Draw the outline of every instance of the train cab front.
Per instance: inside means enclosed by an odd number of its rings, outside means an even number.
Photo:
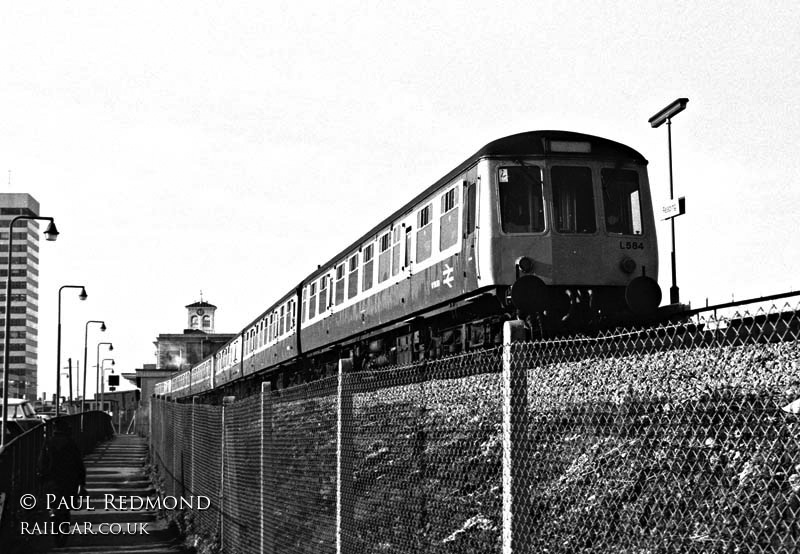
[[[567,133],[544,132],[542,155],[491,160],[486,165],[486,178],[492,183],[497,207],[492,246],[496,275],[510,285],[507,300],[522,317],[534,316],[552,326],[582,327],[594,323],[621,324],[654,316],[661,301],[661,291],[657,283],[658,262],[656,233],[645,159],[630,148],[601,138]]]

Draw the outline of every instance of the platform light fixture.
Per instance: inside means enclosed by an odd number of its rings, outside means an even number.
[[[30,215],[19,215],[10,220],[8,231],[8,245],[7,264],[4,331],[3,372],[3,381],[2,404],[0,408],[2,412],[2,422],[0,426],[0,449],[6,445],[8,396],[10,383],[9,353],[10,349],[10,323],[11,301],[11,286],[14,224],[20,220],[27,220],[50,221],[45,233],[47,241],[55,241],[59,233],[56,228],[52,217],[42,217]]]
[[[674,200],[672,160],[671,133],[671,118],[684,110],[688,102],[688,98],[678,98],[654,115],[648,120],[652,128],[657,128],[666,122],[668,129],[668,145],[669,167],[670,195],[670,201]],[[670,290],[670,303],[675,304],[679,303],[679,290],[676,279],[675,217],[670,218],[671,228],[671,270],[672,284]]]
[[[648,120],[652,128],[657,128],[685,109],[688,102],[688,98],[679,98],[654,115]]]
[[[105,332],[107,328],[103,320],[88,320],[85,325],[84,346],[84,353],[83,390],[81,402],[81,412],[82,414],[85,410],[86,388],[88,360],[87,352],[88,348],[88,328],[90,323],[100,323],[100,332]],[[81,418],[81,429],[83,429],[83,415]]]
[[[61,320],[61,294],[64,288],[80,288],[81,290],[78,297],[81,301],[85,301],[88,297],[86,290],[84,285],[64,285],[59,288],[58,295],[58,319],[57,342],[57,375],[61,370],[61,340],[62,335],[61,331],[62,327]],[[60,377],[57,381],[56,402],[56,417],[60,417],[61,394]],[[71,397],[72,384],[70,381],[70,395]],[[56,235],[58,234],[56,230]]]
[[[60,234],[57,229],[52,219],[50,219],[49,224],[44,233],[47,241],[56,241],[59,234]]]

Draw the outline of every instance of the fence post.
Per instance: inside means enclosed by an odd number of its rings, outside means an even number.
[[[180,461],[180,455],[182,452],[182,441],[179,441],[180,434],[177,430],[178,409],[179,405],[177,399],[172,402],[171,417],[173,433],[172,462],[172,470],[173,480],[172,495],[176,497],[179,486],[178,480],[183,478],[179,465]]]
[[[267,478],[267,474],[273,470],[272,457],[273,446],[272,441],[272,416],[271,393],[271,382],[262,382],[261,397],[261,440],[260,463],[260,506],[261,528],[261,543],[260,553],[265,554],[274,554],[274,534],[272,530],[274,523],[267,521],[265,501],[265,482]],[[269,492],[274,499],[275,489],[272,488]]]
[[[337,554],[349,553],[353,551],[354,505],[355,496],[353,475],[354,447],[352,373],[353,365],[352,358],[339,360],[338,369],[337,414],[337,459],[336,530],[336,550]]]
[[[191,445],[190,456],[191,460],[190,467],[190,494],[193,494],[196,489],[195,482],[195,474],[194,470],[195,466],[195,444],[196,440],[195,429],[195,405],[196,397],[193,396],[190,408],[191,412],[191,422],[190,427]]]
[[[522,454],[521,449],[525,437],[527,414],[527,376],[524,367],[515,362],[512,352],[512,344],[526,339],[526,331],[522,321],[506,321],[503,330],[503,426],[503,515],[502,550],[503,554],[511,554],[515,551],[522,552],[520,544],[520,524],[518,519],[514,517],[515,513],[521,513],[523,494],[521,474],[522,464]]]
[[[218,498],[219,502],[219,517],[218,521],[219,541],[220,549],[224,552],[225,548],[224,535],[224,528],[225,524],[224,517],[225,502],[224,504],[225,482],[225,458],[226,434],[225,415],[227,400],[223,396],[221,412],[221,442],[220,485]]]
[[[418,478],[414,484],[416,489],[415,493],[419,501],[419,506],[416,525],[417,532],[414,544],[416,553],[424,553],[429,551],[428,544],[429,533],[428,526],[427,493],[425,486],[427,471],[426,451],[427,445],[427,399],[425,395],[428,377],[427,366],[427,361],[423,360],[417,367],[417,374],[419,397],[419,405],[416,411],[416,431],[413,449],[413,456],[417,466],[417,474]]]

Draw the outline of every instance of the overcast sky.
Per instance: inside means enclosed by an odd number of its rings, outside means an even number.
[[[647,118],[678,97],[689,97],[688,108],[672,121],[675,195],[687,197],[687,214],[677,220],[678,282],[683,300],[695,306],[787,291],[799,286],[800,140],[800,10],[795,2],[615,2],[243,2],[194,2],[4,2],[0,20],[0,191],[30,193],[41,203],[41,214],[55,217],[61,234],[57,243],[41,242],[39,394],[55,392],[57,289],[64,284],[85,284],[90,298],[81,304],[70,290],[64,292],[62,360],[83,358],[84,322],[105,319],[109,332],[89,331],[89,363],[94,366],[97,341],[113,340],[116,369],[127,371],[155,361],[153,341],[159,333],[180,332],[187,326],[184,306],[203,297],[217,306],[217,332],[237,332],[307,274],[486,143],[508,134],[537,129],[563,129],[603,136],[632,146],[647,158],[656,206],[668,199],[667,128],[651,129]],[[659,223],[660,283],[667,299],[670,284],[668,223]]]

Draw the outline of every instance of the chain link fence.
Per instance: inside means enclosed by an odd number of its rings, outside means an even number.
[[[311,553],[634,552],[796,552],[800,545],[800,305],[779,309],[699,314],[679,323],[554,340],[525,341],[521,322],[508,322],[505,346],[401,367],[352,372],[343,359],[339,376],[279,391],[269,391],[222,406],[177,403],[153,399],[151,448],[166,494],[208,496],[211,507],[184,513],[188,532],[215,544],[224,552]]]

